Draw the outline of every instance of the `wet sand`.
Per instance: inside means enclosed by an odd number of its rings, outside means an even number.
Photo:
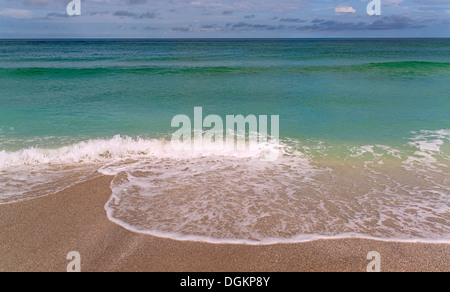
[[[378,251],[381,255],[381,271],[435,271],[450,272],[450,244],[399,243],[360,239],[316,240],[312,242],[293,244],[282,244],[266,246],[220,245],[192,242],[184,242],[133,233],[109,221],[106,216],[104,206],[111,193],[109,186],[112,178],[106,176],[80,184],[54,195],[23,202],[0,206],[0,271],[65,271],[70,261],[65,258],[70,251],[77,251],[81,254],[82,271],[121,271],[220,272],[349,271],[364,272],[370,261],[365,258],[370,251]]]

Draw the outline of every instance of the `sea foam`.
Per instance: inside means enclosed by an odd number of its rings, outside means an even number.
[[[240,153],[222,150],[204,152],[174,151],[168,140],[122,137],[90,140],[55,149],[42,149],[32,148],[14,152],[0,151],[0,183],[2,187],[0,203],[9,203],[44,196],[102,174],[115,176],[111,184],[112,195],[105,207],[108,219],[131,231],[179,240],[190,240],[215,243],[269,244],[306,241],[322,238],[356,237],[411,242],[450,242],[449,191],[450,187],[447,152],[443,151],[449,140],[449,130],[414,132],[403,149],[383,145],[349,146],[348,153],[349,161],[329,159],[327,152],[334,147],[321,142],[314,147],[302,145],[301,141],[283,141],[275,146],[282,153],[277,161],[263,161],[260,156],[267,150],[267,144],[253,150]],[[313,148],[321,158],[315,160]]]

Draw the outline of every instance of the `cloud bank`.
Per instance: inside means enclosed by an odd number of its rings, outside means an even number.
[[[65,7],[71,0],[0,0],[0,37],[180,37],[397,37],[420,36],[424,37],[437,36],[450,37],[449,17],[450,13],[450,4],[448,0],[382,0],[382,16],[367,16],[366,9],[369,0],[331,0],[168,0],[82,0],[82,15],[78,17],[68,17],[65,12]]]

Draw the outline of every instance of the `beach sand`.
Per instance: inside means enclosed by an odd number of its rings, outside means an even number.
[[[112,177],[101,177],[96,179],[80,184],[54,195],[23,202],[0,206],[0,271],[65,271],[70,261],[65,258],[70,251],[77,251],[81,254],[82,271],[159,271],[182,272],[236,272],[327,271],[349,271],[364,272],[370,261],[365,258],[371,250],[381,253],[381,271],[443,271],[450,272],[450,244],[402,243],[357,239],[321,240],[304,243],[263,246],[223,245],[177,241],[133,233],[109,221],[106,216],[104,206],[111,193],[109,186]]]

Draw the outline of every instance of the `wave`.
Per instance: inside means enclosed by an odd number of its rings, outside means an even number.
[[[408,76],[413,75],[434,74],[447,76],[450,69],[450,62],[445,62],[401,61],[403,62],[390,62],[368,63],[349,65],[335,65],[317,66],[294,65],[280,66],[275,65],[259,66],[213,66],[209,65],[201,66],[180,65],[164,66],[123,66],[109,67],[87,68],[64,68],[42,67],[4,68],[0,68],[0,76],[9,77],[26,77],[47,76],[64,77],[68,78],[73,77],[97,75],[122,74],[151,75],[197,75],[195,74],[210,75],[247,74],[263,74],[273,72],[282,72],[296,74],[329,73],[359,73],[363,72],[372,73],[385,73],[391,75],[403,75]]]
[[[83,68],[54,68],[50,67],[14,68],[4,68],[0,69],[0,75],[9,76],[26,77],[47,75],[65,77],[91,75],[120,74],[157,75],[186,74],[186,75],[199,73],[202,74],[238,74],[261,73],[270,69],[266,67],[237,67],[215,66],[192,67],[190,66],[157,66],[153,67],[135,66],[119,66],[115,67]]]
[[[32,139],[26,139],[27,145],[33,141],[40,143],[49,140],[49,145],[66,141],[69,145],[56,148],[28,148],[17,151],[0,150],[0,170],[13,167],[21,166],[59,165],[99,164],[120,161],[128,159],[157,158],[176,159],[206,157],[218,157],[263,158],[269,150],[278,151],[283,155],[290,157],[306,154],[313,159],[320,157],[332,157],[333,153],[338,156],[357,159],[362,159],[368,162],[378,162],[384,159],[395,159],[405,163],[422,158],[433,158],[427,161],[423,160],[425,165],[430,167],[440,158],[449,158],[447,147],[450,140],[450,130],[443,129],[434,131],[425,130],[417,132],[411,132],[411,137],[406,139],[406,144],[401,147],[394,147],[386,145],[351,145],[343,146],[339,144],[335,145],[315,139],[305,139],[301,140],[290,138],[284,138],[273,143],[257,143],[253,148],[242,151],[224,148],[206,148],[200,151],[182,150],[173,147],[170,140],[163,138],[154,138],[134,137],[117,135],[111,138],[92,139],[74,143],[73,138],[65,137],[43,137]],[[10,143],[8,139],[0,140],[0,145]],[[13,139],[14,143],[26,143],[18,140]]]
[[[2,187],[0,205],[55,193],[72,185],[100,175],[114,175],[111,185],[112,195],[105,208],[109,219],[131,231],[179,240],[191,240],[215,243],[269,244],[308,241],[323,238],[342,238],[352,237],[378,239],[393,241],[450,242],[449,185],[449,155],[443,151],[450,140],[450,130],[413,132],[408,140],[409,151],[383,145],[347,146],[348,159],[334,159],[329,157],[325,147],[317,147],[323,155],[319,160],[298,140],[281,141],[277,146],[283,153],[278,160],[269,162],[261,159],[261,148],[243,153],[213,151],[206,153],[174,152],[168,140],[124,137],[118,136],[108,139],[90,140],[55,149],[27,149],[15,152],[0,152],[0,183]]]
[[[9,203],[37,198],[58,192],[73,184],[82,182],[89,178],[97,176],[100,172],[105,175],[114,175],[113,167],[120,169],[125,166],[140,161],[156,161],[160,159],[167,159],[173,161],[209,157],[214,157],[218,160],[222,157],[232,157],[239,160],[244,158],[255,159],[263,159],[280,147],[277,143],[259,143],[255,148],[239,151],[209,148],[205,151],[174,150],[170,141],[163,139],[157,139],[135,138],[117,135],[109,139],[92,139],[53,149],[35,148],[29,148],[18,151],[0,151],[0,204]]]
[[[260,143],[250,149],[239,151],[233,149],[209,148],[204,151],[179,150],[172,147],[171,141],[163,139],[133,138],[133,137],[117,135],[109,139],[93,139],[54,149],[29,148],[14,152],[0,151],[0,170],[13,167],[20,166],[59,165],[72,165],[115,162],[130,159],[138,159],[155,157],[160,158],[176,159],[211,156],[222,156],[241,157],[260,158],[264,157],[270,149],[274,149],[280,147],[287,150],[289,146],[276,143]]]
[[[302,73],[338,73],[342,74],[359,73],[363,73],[372,74],[379,77],[380,76],[408,76],[439,75],[448,76],[448,70],[450,70],[450,62],[435,62],[413,61],[396,61],[394,62],[374,62],[350,65],[328,66],[317,66],[297,67],[295,72]]]
[[[427,164],[420,160],[419,167],[404,160],[405,154],[391,147],[380,145],[369,145],[353,148],[356,162],[330,160],[320,163],[299,152],[294,155],[287,155],[272,163],[266,163],[250,158],[241,159],[205,157],[175,161],[162,159],[132,163],[128,165],[115,165],[101,169],[103,173],[116,175],[111,185],[112,195],[105,207],[109,219],[130,231],[173,239],[214,243],[264,245],[268,244],[300,242],[326,238],[345,238],[352,237],[407,242],[450,242],[449,183],[448,159],[441,168],[433,163]],[[435,140],[436,136],[448,142],[450,131],[443,130],[413,133],[412,143],[426,139],[438,146],[421,149],[430,155],[439,155],[442,144]],[[386,160],[385,156],[398,157],[396,161]],[[357,158],[364,157],[361,164]],[[411,167],[404,167],[403,163]]]

